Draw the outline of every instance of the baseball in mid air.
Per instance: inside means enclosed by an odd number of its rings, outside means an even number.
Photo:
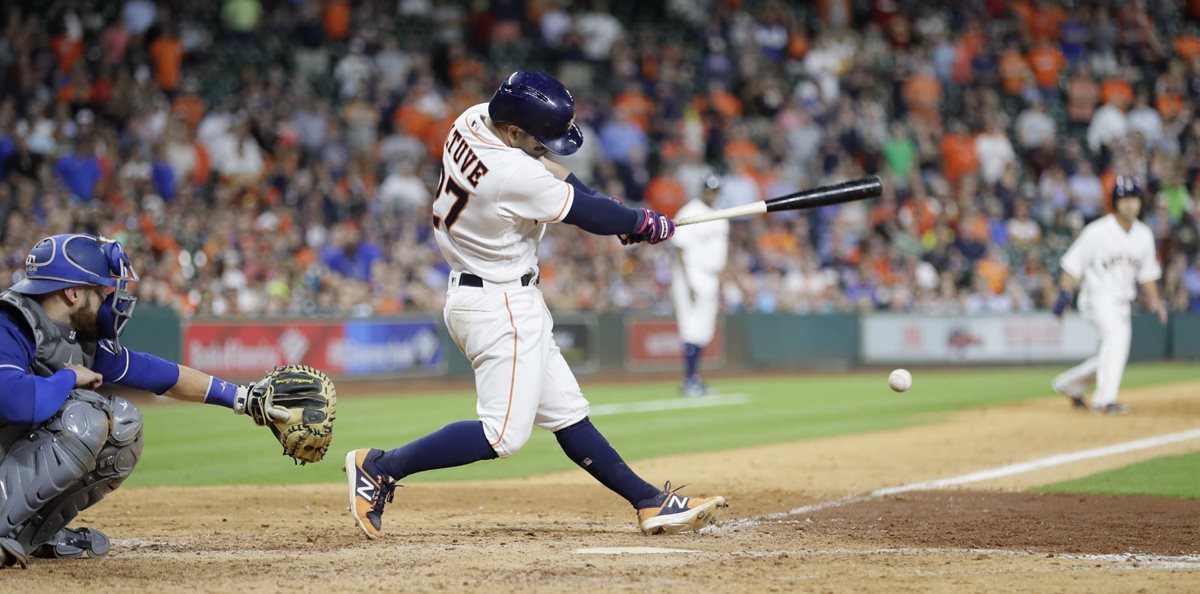
[[[889,374],[888,383],[892,390],[896,392],[904,392],[911,388],[913,380],[910,372],[905,369],[896,369]]]

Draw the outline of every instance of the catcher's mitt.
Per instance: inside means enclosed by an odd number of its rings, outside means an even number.
[[[332,437],[337,397],[334,384],[326,374],[315,368],[298,364],[289,364],[275,369],[250,388],[245,410],[256,424],[268,426],[283,446],[283,454],[293,457],[298,464],[320,461],[328,450]],[[279,411],[288,413],[285,419]]]

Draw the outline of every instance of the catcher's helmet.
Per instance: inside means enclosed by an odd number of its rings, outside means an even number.
[[[1140,181],[1136,177],[1119,175],[1116,178],[1111,195],[1113,209],[1121,198],[1130,197],[1142,199],[1143,191]]]
[[[26,295],[43,295],[74,286],[101,286],[111,290],[102,305],[97,316],[99,336],[116,342],[133,312],[137,299],[131,293],[130,283],[137,282],[139,278],[128,257],[116,241],[85,234],[60,234],[47,237],[35,244],[26,259],[25,278],[14,284],[10,290]]]
[[[583,143],[583,135],[578,126],[574,124],[575,108],[573,97],[563,84],[547,74],[536,71],[519,71],[512,74],[502,82],[488,104],[488,115],[494,121],[514,124],[526,132],[552,152],[559,155],[570,155],[577,151]]]

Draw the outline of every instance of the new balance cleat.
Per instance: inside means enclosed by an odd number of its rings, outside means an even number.
[[[677,493],[678,489],[672,490],[670,482],[665,485],[663,492],[646,506],[638,509],[637,514],[640,528],[643,533],[648,535],[669,534],[698,529],[715,523],[718,519],[718,509],[727,507],[725,498],[721,496],[702,498],[684,496]]]
[[[99,558],[107,555],[111,546],[109,539],[103,532],[92,528],[62,528],[50,540],[36,548],[32,553],[33,557],[49,559],[74,559],[86,555],[91,558]]]
[[[382,536],[381,523],[385,505],[393,501],[396,484],[395,479],[378,471],[370,459],[376,450],[366,449],[357,449],[347,453],[343,470],[347,474],[349,490],[349,510],[359,527],[369,539],[376,539]]]

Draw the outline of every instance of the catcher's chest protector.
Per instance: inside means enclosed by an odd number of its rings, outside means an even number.
[[[35,340],[35,359],[31,371],[40,377],[48,377],[71,364],[80,364],[90,368],[92,364],[96,347],[94,343],[85,344],[78,341],[75,332],[67,326],[49,318],[40,305],[24,295],[10,291],[4,291],[0,296],[0,306],[19,312],[32,332]]]

